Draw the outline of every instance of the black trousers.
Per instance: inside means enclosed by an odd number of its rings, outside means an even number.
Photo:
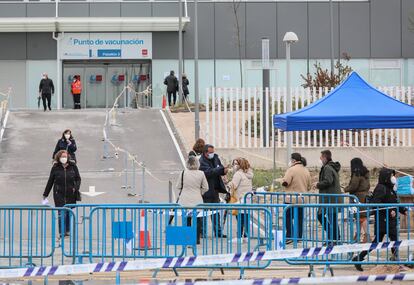
[[[237,229],[238,237],[242,238],[243,237],[247,237],[249,232],[249,214],[245,213],[240,213],[240,214],[236,216],[236,218],[238,221],[238,227]],[[240,220],[239,222],[239,218],[240,216]],[[239,226],[240,223],[240,228]]]
[[[70,232],[70,219],[69,212],[67,211],[59,211],[58,214],[58,223],[59,233],[60,235],[64,235],[66,232]],[[63,229],[62,227],[63,225]]]
[[[339,230],[337,217],[337,213],[336,209],[332,208],[321,208],[318,213],[318,220],[324,228],[326,235],[326,240],[333,241],[335,242],[340,240],[340,234]]]
[[[171,97],[173,97],[173,102],[174,106],[176,104],[177,94],[175,91],[173,92],[167,92],[168,101],[168,105],[171,106]]]
[[[375,235],[373,240],[372,241],[373,243],[377,243],[382,242],[386,234],[387,236],[388,234],[389,240],[393,241],[397,241],[397,222],[396,218],[391,218],[390,216],[388,224],[389,222],[388,228],[389,232],[388,233],[382,229],[381,230],[381,226],[378,226],[380,227],[378,235]],[[372,251],[373,250],[368,250],[370,251],[362,251],[359,255],[359,256],[358,260],[362,261],[368,253]],[[396,248],[392,248],[391,252],[395,255],[399,254]],[[376,229],[378,228],[377,223],[374,228]],[[386,224],[382,226],[386,227]],[[386,221],[383,222],[386,223]],[[373,231],[375,231],[376,234],[376,230]]]
[[[81,94],[73,94],[74,108],[75,109],[81,109],[81,101],[80,103]]]
[[[286,212],[286,228],[287,226],[286,233],[286,238],[290,239],[291,238],[296,238],[301,239],[303,234],[303,208],[299,207],[295,208],[289,208]],[[295,234],[295,229],[297,229],[297,236],[293,236],[294,232]],[[296,217],[295,213],[297,213]]]
[[[42,97],[43,106],[45,111],[47,110],[47,106],[48,107],[50,111],[51,109],[51,94],[42,94],[41,99]]]
[[[197,226],[196,224],[197,232],[197,244],[201,243],[200,242],[201,235],[202,229],[202,218],[200,217],[195,218],[197,219]],[[187,217],[187,226],[191,226],[192,224],[192,217]]]
[[[218,213],[211,215],[211,218],[213,230],[215,236],[220,236],[222,235],[221,222],[220,214]],[[203,198],[203,202],[206,203],[219,203],[219,201],[215,199]],[[203,222],[207,224],[207,221],[204,220]],[[204,229],[203,234],[206,233]],[[203,217],[204,219],[206,218],[204,217]]]

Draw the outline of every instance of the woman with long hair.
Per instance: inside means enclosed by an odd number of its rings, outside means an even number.
[[[345,189],[345,191],[357,197],[360,203],[366,203],[366,196],[368,195],[370,188],[370,176],[369,171],[364,165],[362,160],[358,157],[352,159],[350,163],[351,171],[351,178],[349,184]],[[367,216],[365,212],[361,212],[359,218],[360,229],[362,234],[362,242],[364,243],[369,240],[367,229]],[[354,240],[359,240],[355,233]]]

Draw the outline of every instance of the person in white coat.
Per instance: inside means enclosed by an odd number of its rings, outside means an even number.
[[[253,185],[252,181],[253,179],[253,172],[247,159],[241,158],[237,158],[232,161],[233,171],[233,177],[229,185],[232,197],[236,198],[238,203],[244,203],[244,198],[245,194],[252,191]],[[246,238],[248,235],[248,230],[249,218],[247,213],[239,212],[236,218],[240,217],[240,221],[238,221],[238,238]]]
[[[189,207],[193,207],[204,202],[202,196],[207,192],[209,188],[207,180],[203,171],[198,170],[199,168],[199,162],[195,156],[189,156],[186,167],[179,175],[177,179],[176,189],[178,193],[177,203],[183,206]],[[202,218],[197,218],[197,244],[199,244],[201,235],[202,227]],[[191,226],[192,217],[187,217],[187,226]]]

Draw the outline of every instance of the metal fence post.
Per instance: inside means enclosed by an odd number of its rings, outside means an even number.
[[[136,167],[135,160],[136,158],[135,155],[133,159],[131,159],[132,165],[132,191],[128,193],[128,196],[136,196]]]
[[[172,183],[169,179],[168,184],[169,194],[168,192],[169,196],[169,203],[175,203],[171,200],[173,200],[173,197],[172,192],[173,194],[172,190],[173,191],[172,187]]]
[[[128,184],[128,155],[129,154],[125,153],[124,160],[124,178],[125,184],[120,187],[123,189],[127,189],[131,187]]]

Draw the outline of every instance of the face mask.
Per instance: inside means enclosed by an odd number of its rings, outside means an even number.
[[[59,160],[62,164],[66,164],[67,162],[67,157],[61,157]]]
[[[323,160],[320,159],[319,162],[321,166],[324,166],[324,164]]]
[[[397,180],[395,176],[392,176],[391,178],[391,182],[394,186],[397,182]]]
[[[70,134],[65,134],[64,136],[67,141],[70,137]]]
[[[288,163],[288,167],[291,167],[293,165],[292,161],[289,161]]]
[[[213,159],[214,157],[214,153],[209,153],[208,156],[209,159]]]
[[[239,170],[239,166],[238,165],[234,165],[233,167],[233,171],[236,172]]]
[[[47,77],[45,76],[43,76],[43,79],[47,79]]]

